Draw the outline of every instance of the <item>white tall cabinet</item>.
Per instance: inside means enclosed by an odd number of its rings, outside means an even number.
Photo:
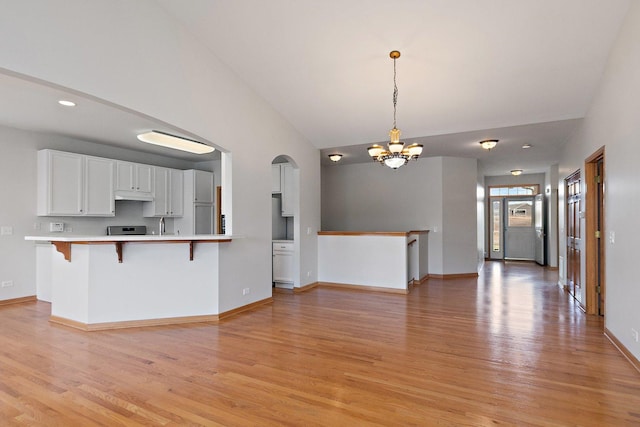
[[[182,234],[214,234],[214,176],[212,172],[197,170],[186,170],[184,173],[184,215],[180,218],[175,220],[174,224],[174,228]]]

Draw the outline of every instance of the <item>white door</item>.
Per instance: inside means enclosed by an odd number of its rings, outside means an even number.
[[[523,197],[513,198],[505,198],[504,211],[505,230],[504,237],[505,241],[504,245],[505,255],[505,259],[528,260],[535,261],[535,245],[536,241],[535,234],[534,211],[534,197]]]

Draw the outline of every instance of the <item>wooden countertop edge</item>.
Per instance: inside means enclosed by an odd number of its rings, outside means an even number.
[[[429,232],[429,230],[413,230],[415,231],[403,232],[386,232],[380,231],[376,232],[366,231],[317,231],[319,236],[325,235],[326,236],[405,236],[405,237],[411,234],[424,234]]]

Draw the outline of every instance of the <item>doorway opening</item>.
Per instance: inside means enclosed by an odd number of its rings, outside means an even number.
[[[585,280],[586,302],[585,310],[589,314],[605,315],[605,246],[604,242],[605,230],[604,216],[605,168],[605,159],[604,146],[585,160],[585,180],[586,228],[585,247],[586,273]]]
[[[288,156],[281,155],[276,157],[271,163],[272,177],[271,205],[272,233],[272,283],[274,288],[293,289],[299,285],[299,259],[299,217],[299,205],[298,184],[299,176],[297,167]]]
[[[542,197],[539,193],[539,184],[502,186],[489,188],[489,233],[490,259],[538,261],[542,266],[546,262],[544,253],[546,233],[544,231],[544,210]]]

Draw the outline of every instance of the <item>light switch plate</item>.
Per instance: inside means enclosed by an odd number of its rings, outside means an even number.
[[[0,229],[0,235],[12,235],[13,233],[13,227],[9,226],[1,226]]]

